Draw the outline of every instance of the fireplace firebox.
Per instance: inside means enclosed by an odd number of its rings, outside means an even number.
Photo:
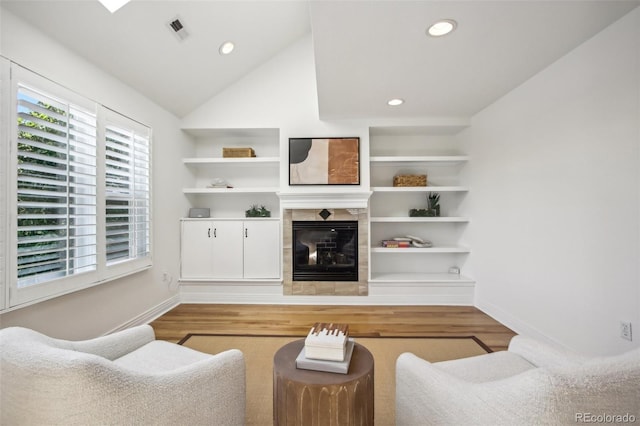
[[[358,281],[358,221],[292,221],[293,248],[293,281]]]

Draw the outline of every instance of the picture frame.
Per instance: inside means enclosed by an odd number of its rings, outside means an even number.
[[[289,138],[289,185],[360,185],[360,137],[326,137],[324,138]]]

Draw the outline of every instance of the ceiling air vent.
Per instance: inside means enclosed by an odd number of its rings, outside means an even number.
[[[167,25],[179,40],[182,41],[186,39],[190,35],[185,28],[184,25],[178,17],[176,17],[169,21]]]

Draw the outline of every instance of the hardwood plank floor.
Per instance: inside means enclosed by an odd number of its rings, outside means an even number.
[[[151,323],[158,339],[177,342],[187,334],[196,333],[261,335],[306,336],[311,326],[316,322],[332,322],[349,324],[350,334],[354,336],[429,336],[442,337],[475,336],[494,351],[504,350],[515,333],[475,307],[461,306],[344,306],[284,305],[182,304],[163,315]]]

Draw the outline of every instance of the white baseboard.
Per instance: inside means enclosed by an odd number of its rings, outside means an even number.
[[[405,285],[397,283],[391,283],[386,285],[378,283],[374,286],[369,286],[369,296],[333,296],[329,295],[305,296],[286,296],[282,294],[282,287],[280,283],[273,285],[257,285],[238,283],[232,285],[221,283],[208,283],[206,284],[182,284],[180,289],[181,303],[188,303],[255,304],[290,304],[313,305],[455,305],[472,306],[474,298],[474,288],[470,286],[461,286],[449,285],[435,286],[431,285],[427,286]]]
[[[181,303],[180,295],[176,294],[160,304],[148,310],[127,322],[106,333],[107,334],[127,329],[139,325],[148,324],[165,313],[177,306]]]
[[[475,306],[482,311],[518,334],[536,339],[554,346],[572,350],[566,344],[551,338],[540,331],[536,328],[518,318],[488,302],[480,300],[476,300]]]

